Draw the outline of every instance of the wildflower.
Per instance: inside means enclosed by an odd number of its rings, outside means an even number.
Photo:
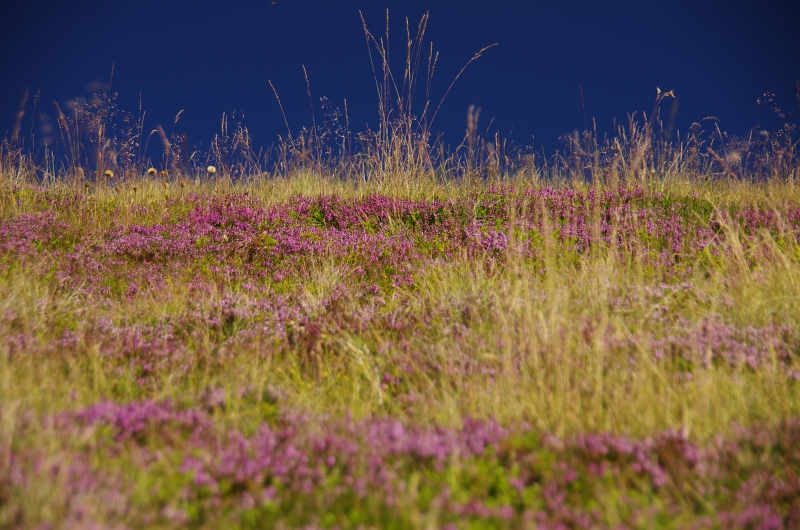
[[[186,184],[186,181],[185,180],[181,180],[180,183],[181,188],[184,188]]]
[[[135,194],[138,190],[138,186],[134,185],[132,189]]]
[[[147,174],[150,176],[155,176],[157,172],[155,168],[152,167],[147,170]]]
[[[211,175],[212,175],[216,172],[216,168],[212,165],[211,165],[207,167],[207,172]]]
[[[109,170],[107,170],[104,172],[104,176],[109,179],[110,179],[114,177],[114,175],[113,171]]]
[[[168,171],[165,169],[161,171],[161,176],[163,177],[167,177],[168,175]]]

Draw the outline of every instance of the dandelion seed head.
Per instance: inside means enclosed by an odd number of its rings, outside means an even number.
[[[738,151],[732,150],[727,153],[726,157],[726,162],[730,165],[734,165],[740,163],[742,159],[742,154]]]

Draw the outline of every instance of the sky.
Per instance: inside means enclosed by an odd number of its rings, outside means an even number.
[[[716,116],[720,128],[732,134],[745,134],[756,126],[775,130],[785,121],[800,122],[796,83],[800,78],[800,1],[614,1],[564,0],[554,1],[246,0],[140,0],[135,2],[15,0],[0,6],[0,137],[10,137],[24,92],[29,91],[21,129],[26,139],[32,131],[37,147],[54,134],[55,101],[62,106],[108,85],[113,64],[112,88],[119,107],[136,115],[144,109],[146,131],[161,124],[167,132],[185,133],[191,146],[208,147],[226,112],[231,128],[240,123],[248,128],[256,146],[268,146],[288,132],[269,81],[279,93],[291,132],[312,126],[312,114],[303,68],[307,71],[316,121],[322,121],[320,97],[327,97],[333,106],[343,108],[346,99],[351,130],[375,129],[378,121],[378,99],[360,14],[375,35],[382,36],[388,8],[390,63],[397,75],[403,70],[406,18],[413,30],[424,13],[429,12],[427,39],[440,54],[431,87],[431,102],[436,107],[462,66],[481,48],[497,43],[466,69],[447,96],[432,127],[447,145],[456,146],[463,140],[468,106],[481,107],[479,130],[550,154],[559,147],[558,137],[595,125],[600,134],[612,134],[614,123],[627,122],[628,113],[652,110],[657,87],[676,93],[675,130],[679,132],[708,116]],[[662,115],[671,114],[673,101],[662,104]],[[425,95],[422,89],[416,95],[418,113]],[[764,94],[774,94],[773,103],[764,104]]]

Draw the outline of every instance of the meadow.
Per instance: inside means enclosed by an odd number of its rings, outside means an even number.
[[[404,174],[364,181],[331,177],[308,170],[235,182],[220,175],[193,180],[130,175],[120,182],[38,182],[5,164],[0,205],[0,396],[0,519],[6,528],[174,527],[511,528],[788,528],[800,525],[800,199],[794,177],[758,183],[654,172],[608,185],[575,179],[537,180],[537,174],[450,181]]]
[[[467,136],[447,155],[411,115],[410,88],[371,135],[354,135],[337,125],[335,111],[323,127],[283,138],[268,164],[251,149],[247,129],[223,130],[205,154],[190,153],[160,129],[164,158],[149,161],[141,119],[127,132],[112,132],[113,98],[105,94],[59,118],[60,146],[36,155],[16,136],[0,148],[0,528],[636,528],[800,529],[800,161],[788,130],[735,139],[699,123],[672,142],[658,119],[661,90],[653,112],[602,139],[590,131],[564,138],[565,148],[549,159],[477,134],[477,111],[470,109]],[[378,86],[383,110],[393,97],[386,77]]]

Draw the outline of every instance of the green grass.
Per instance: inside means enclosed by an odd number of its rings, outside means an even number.
[[[524,178],[508,179],[501,188],[422,179],[401,187],[389,179],[359,184],[305,172],[286,178],[259,178],[244,184],[190,183],[183,189],[141,179],[110,187],[55,184],[36,188],[0,176],[0,244],[23,238],[25,215],[52,216],[51,229],[31,237],[29,250],[3,250],[0,258],[0,436],[0,526],[77,525],[71,506],[81,506],[87,521],[148,527],[301,525],[312,512],[319,526],[425,528],[456,521],[460,527],[531,527],[522,514],[547,509],[541,485],[518,494],[508,480],[518,476],[523,454],[532,455],[544,480],[562,480],[546,461],[568,456],[551,456],[539,438],[546,434],[569,440],[587,433],[608,433],[639,440],[678,430],[699,447],[714,447],[714,440],[735,437],[741,429],[775,429],[800,417],[800,250],[797,221],[786,220],[800,204],[794,181],[759,184],[691,181],[676,174],[639,182],[641,199],[631,199],[631,212],[674,212],[685,230],[686,246],[667,264],[658,256],[671,253],[669,240],[590,209],[585,224],[596,233],[604,220],[613,228],[611,241],[579,248],[580,238],[558,235],[571,221],[568,215],[551,217],[549,198],[514,206],[525,193],[542,189]],[[466,418],[495,422],[515,433],[501,452],[438,467],[410,460],[395,465],[406,495],[393,505],[370,493],[363,499],[348,489],[334,501],[327,500],[341,479],[334,474],[308,499],[279,488],[278,499],[240,509],[237,499],[251,486],[224,485],[218,494],[195,488],[191,474],[178,471],[184,458],[193,452],[188,432],[155,426],[134,442],[116,441],[113,426],[76,427],[75,420],[57,420],[101,402],[126,402],[169,401],[181,410],[203,410],[221,437],[236,432],[249,437],[265,426],[279,426],[286,415],[307,415],[311,432],[327,421],[370,421],[389,418],[423,429],[461,428]],[[652,489],[642,476],[593,478],[583,472],[569,487],[569,502],[588,513],[597,510],[596,525],[674,528],[745,509],[722,493],[706,498],[675,481],[673,491]],[[252,236],[237,236],[234,217],[194,240],[180,256],[164,246],[129,254],[109,251],[131,227],[177,229],[198,209],[211,205],[285,210],[304,241],[324,246],[312,252],[269,254],[284,245],[273,221],[256,227]],[[364,205],[373,197],[445,204],[429,216],[422,210],[364,218],[356,228],[343,226],[345,212],[329,220],[319,202],[304,214],[292,206],[298,197],[337,197]],[[79,454],[93,474],[125,484],[121,512],[103,505],[100,486],[77,498],[60,492],[71,479],[61,471],[49,482],[42,461],[67,466]],[[385,237],[409,246],[410,262],[393,251],[324,248],[336,233],[349,231],[362,237]],[[475,250],[459,234],[476,222],[478,237],[503,233],[510,243],[499,250]],[[515,517],[453,515],[452,506],[476,498],[489,510],[511,505]],[[750,229],[740,215],[754,209],[773,211],[785,222]],[[750,347],[762,355],[756,366],[719,361],[729,349]],[[758,460],[734,468],[733,475],[798,466],[790,459],[770,467]],[[717,238],[702,250],[690,249],[697,229]],[[535,209],[544,229],[517,223]],[[591,189],[582,182],[565,182],[560,188],[586,194]],[[210,391],[224,394],[224,405],[209,405]],[[451,495],[446,503],[438,496],[446,485]]]

